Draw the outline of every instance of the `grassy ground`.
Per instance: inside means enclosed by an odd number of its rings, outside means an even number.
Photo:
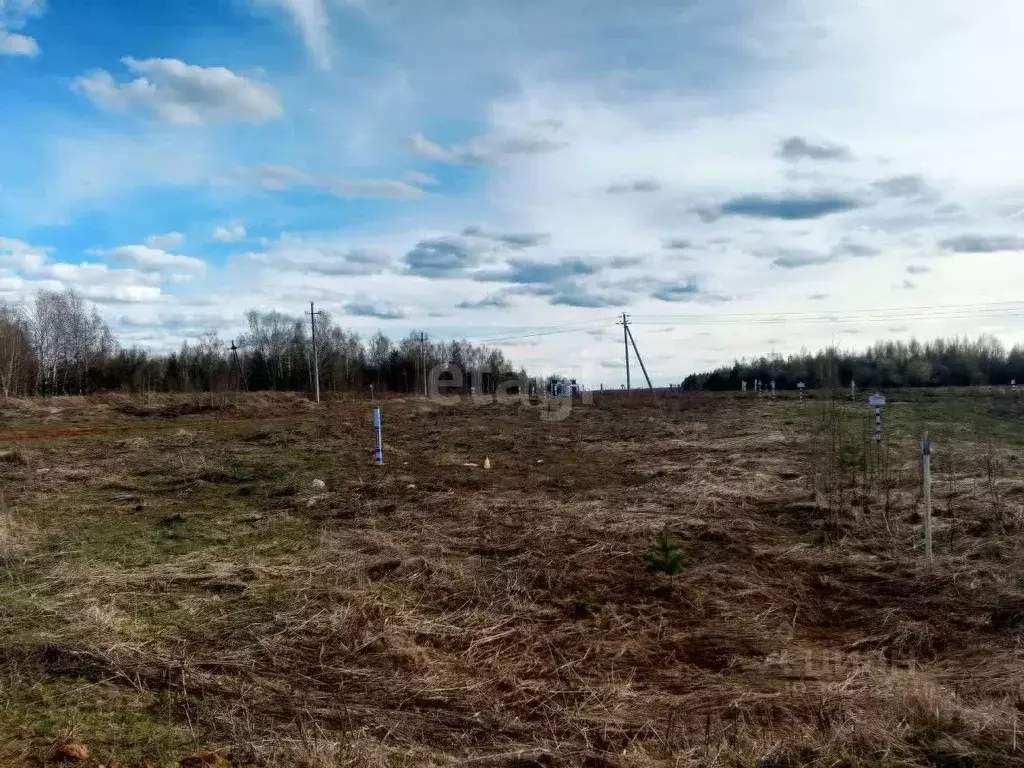
[[[1021,712],[1024,626],[1024,399],[992,391],[978,398],[950,392],[897,395],[886,411],[884,444],[871,444],[868,406],[841,401],[695,396],[662,399],[608,397],[556,421],[539,407],[505,404],[447,406],[411,399],[385,402],[386,468],[373,466],[367,402],[308,403],[290,396],[135,401],[117,397],[8,403],[2,413],[0,482],[0,765],[29,766],[67,758],[69,743],[89,749],[83,765],[423,766],[1014,766],[1024,764],[1017,723]],[[936,562],[923,562],[918,443],[922,426],[933,434]],[[644,560],[665,528],[681,543],[687,568],[672,577],[647,572]]]

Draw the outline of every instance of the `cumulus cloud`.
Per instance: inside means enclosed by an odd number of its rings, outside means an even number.
[[[932,197],[936,196],[921,175],[911,174],[891,177],[874,182],[872,186],[882,194],[892,197],[913,198]]]
[[[449,237],[439,237],[420,241],[406,254],[405,259],[408,273],[422,277],[451,277],[463,275],[480,263],[482,254],[459,238]]]
[[[79,264],[56,262],[45,266],[39,273],[44,277],[58,282],[64,287],[72,288],[88,299],[99,302],[114,303],[138,303],[158,300],[162,294],[158,285],[159,277],[154,274],[149,274],[133,269],[114,269],[105,264],[84,262]]]
[[[0,236],[0,264],[3,268],[33,271],[39,269],[46,264],[51,249],[32,245],[20,240]]]
[[[207,266],[203,260],[188,256],[176,254],[146,245],[125,245],[112,249],[94,251],[100,255],[106,255],[122,261],[130,263],[141,269],[150,270],[172,270],[203,271]]]
[[[595,274],[599,270],[596,266],[577,258],[565,258],[552,262],[541,262],[518,259],[510,259],[504,269],[476,274],[475,279],[483,281],[519,284],[540,284],[557,283],[568,278]]]
[[[601,308],[622,306],[625,302],[624,297],[606,293],[593,292],[581,287],[572,287],[552,293],[547,300],[551,305],[581,308]]]
[[[460,309],[493,309],[491,308],[504,309],[511,306],[511,301],[508,296],[501,294],[495,294],[476,300],[463,300],[455,306]]]
[[[713,219],[719,216],[735,216],[766,219],[797,220],[809,220],[850,211],[863,207],[864,203],[856,198],[837,194],[822,193],[818,194],[771,196],[754,194],[741,196],[728,200],[713,210],[704,212],[704,219]]]
[[[429,139],[421,133],[414,133],[410,139],[413,149],[423,156],[436,161],[451,164],[483,164],[497,161],[503,158],[519,155],[536,155],[555,151],[564,147],[564,143],[541,137],[509,137],[485,136],[468,143],[445,147]]]
[[[1004,251],[1015,251],[1024,249],[1024,238],[1013,235],[986,235],[974,233],[961,235],[945,239],[940,242],[940,246],[947,250],[959,253],[992,253]]]
[[[661,183],[653,179],[637,179],[630,182],[611,184],[606,191],[610,194],[621,194],[633,192],[640,193],[647,193],[660,191],[662,187]]]
[[[831,263],[837,259],[833,254],[820,254],[810,251],[798,249],[778,249],[772,259],[772,266],[784,269],[795,269],[810,266],[816,266]]]
[[[834,257],[839,258],[845,256],[850,256],[860,258],[866,258],[879,255],[882,252],[876,247],[862,243],[850,240],[846,240],[833,247],[831,252]]]
[[[178,125],[200,125],[225,122],[259,123],[279,118],[285,113],[274,87],[237,74],[227,68],[190,65],[177,59],[159,58],[140,60],[126,56],[121,61],[136,79],[119,82],[107,70],[96,70],[74,80],[74,88],[102,109],[118,112],[138,111],[148,113],[159,120]]]
[[[689,279],[681,283],[672,283],[662,286],[653,292],[652,296],[660,301],[669,302],[691,301],[700,294],[700,290],[695,279]]]
[[[35,57],[39,52],[39,47],[37,41],[32,37],[19,33],[10,32],[0,27],[0,55],[24,56]]]
[[[422,197],[424,193],[422,189],[409,181],[393,179],[367,178],[348,178],[314,174],[289,166],[271,164],[235,170],[235,178],[244,184],[252,184],[269,191],[285,191],[298,188],[318,189],[341,198],[389,199],[413,199]],[[420,184],[426,183],[421,179]]]
[[[270,244],[265,251],[246,253],[239,257],[241,263],[255,264],[280,272],[292,271],[327,276],[367,276],[383,273],[391,264],[391,258],[388,253],[378,249],[354,247],[346,241],[324,237],[306,237],[286,234]]]
[[[825,161],[848,160],[852,158],[852,153],[848,148],[826,142],[816,143],[799,136],[793,136],[781,142],[777,154],[781,158],[790,162],[805,160]]]
[[[185,235],[177,231],[159,235],[153,235],[146,238],[145,244],[151,248],[165,250],[175,247],[183,243],[185,239]]]
[[[366,301],[347,303],[344,307],[345,314],[354,316],[375,318],[386,320],[393,320],[405,317],[404,311],[398,308],[386,304]]]
[[[524,249],[534,247],[550,241],[550,236],[542,233],[505,233],[489,231],[481,225],[471,225],[463,230],[462,234],[466,237],[473,237],[491,241],[516,249]]]
[[[235,223],[215,227],[212,234],[212,239],[217,242],[224,243],[234,243],[239,242],[245,239],[247,235],[245,227],[239,223]]]
[[[22,29],[30,19],[40,16],[45,12],[46,7],[45,0],[0,0],[0,55],[23,56],[33,57],[38,55],[40,49],[37,42],[34,38],[16,31]]]

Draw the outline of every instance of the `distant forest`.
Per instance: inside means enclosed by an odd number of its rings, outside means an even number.
[[[166,392],[232,391],[236,389],[309,391],[312,387],[312,343],[308,318],[251,310],[246,315],[248,330],[236,339],[237,352],[214,331],[203,335],[193,343],[184,342],[178,351],[159,354],[119,345],[98,311],[71,290],[63,292],[39,291],[29,303],[0,303],[0,388],[4,396],[83,394],[103,390]],[[363,390],[373,385],[378,392],[422,392],[423,370],[418,332],[396,342],[379,332],[366,339],[340,326],[326,313],[316,317],[316,342],[322,392]],[[422,346],[428,372],[436,365],[454,364],[464,371],[480,371],[483,391],[492,392],[497,381],[527,373],[515,370],[500,350],[461,341],[428,341]],[[463,390],[469,391],[468,377]]]
[[[760,379],[766,387],[773,378],[778,389],[793,389],[802,381],[810,388],[829,386],[848,387],[853,380],[860,387],[1007,385],[1013,380],[1024,385],[1024,346],[1017,344],[1008,350],[998,339],[984,335],[975,340],[963,338],[942,339],[926,342],[881,341],[862,351],[846,351],[831,347],[815,353],[804,352],[786,357],[775,355],[740,361],[713,371],[689,375],[682,383],[683,389],[716,391],[740,390],[744,379],[752,389],[754,379]]]

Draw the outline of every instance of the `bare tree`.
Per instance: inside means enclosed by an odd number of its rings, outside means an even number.
[[[4,303],[0,304],[0,388],[5,399],[12,395],[16,396],[22,392],[22,367],[31,355],[28,330],[22,305]]]

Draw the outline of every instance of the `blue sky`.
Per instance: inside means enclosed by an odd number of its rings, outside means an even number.
[[[25,301],[35,289],[74,287],[97,304],[124,343],[164,349],[210,329],[234,336],[249,306],[298,313],[313,299],[353,330],[501,339],[515,360],[544,371],[571,366],[587,381],[617,386],[622,377],[616,313],[631,312],[649,368],[661,382],[745,354],[832,343],[858,347],[880,337],[990,332],[1011,343],[1024,337],[1017,304],[983,312],[986,303],[1017,301],[1024,276],[1024,191],[1017,168],[1024,104],[1016,79],[1024,60],[1014,36],[1024,25],[1024,5],[996,0],[835,0],[655,0],[630,4],[605,0],[203,0],[145,3],[0,0],[0,300]]]

